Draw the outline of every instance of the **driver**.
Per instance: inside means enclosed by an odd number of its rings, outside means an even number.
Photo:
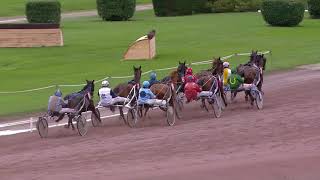
[[[110,85],[108,81],[107,80],[103,80],[101,86],[102,86],[99,90],[98,95],[100,98],[100,102],[99,100],[98,106],[102,106],[105,107],[116,104],[117,103],[123,103],[128,100],[126,99],[128,98],[121,97],[116,95],[109,86]]]
[[[152,105],[165,106],[167,101],[163,100],[156,99],[156,97],[152,92],[149,87],[150,87],[150,83],[148,81],[144,81],[143,83],[143,87],[139,90],[138,104],[140,105],[147,104]]]

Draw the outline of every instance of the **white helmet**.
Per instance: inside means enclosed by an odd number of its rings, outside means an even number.
[[[107,80],[103,80],[105,81],[102,81],[102,87],[108,87],[109,86],[109,82]]]
[[[228,63],[230,62],[224,62],[223,65],[224,68],[228,68],[230,64]]]

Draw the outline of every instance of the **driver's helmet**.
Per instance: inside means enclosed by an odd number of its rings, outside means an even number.
[[[228,68],[230,64],[228,63],[230,62],[223,62],[223,66],[224,68]]]
[[[143,84],[143,88],[149,88],[150,84],[148,81],[144,81]]]
[[[155,80],[156,78],[156,73],[154,72],[153,71],[150,75],[150,79]]]
[[[58,91],[57,89],[55,93],[53,94],[58,97],[62,97],[62,93],[59,88]]]
[[[102,87],[108,87],[109,86],[109,82],[106,80],[102,81],[102,85],[101,83]]]
[[[186,74],[188,75],[192,75],[193,73],[193,71],[191,67],[189,67],[188,69],[187,67]]]

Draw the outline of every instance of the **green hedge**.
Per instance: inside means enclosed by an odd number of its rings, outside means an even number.
[[[173,16],[190,15],[192,14],[193,2],[195,0],[152,0],[154,9],[155,15],[160,17],[167,16]]]
[[[208,0],[193,0],[193,6],[192,6],[194,14],[195,13],[208,13],[212,12],[212,1]]]
[[[99,15],[103,20],[110,21],[116,21],[127,20],[134,16],[136,4],[136,0],[96,0],[97,6],[97,10]]]
[[[308,7],[310,15],[313,18],[320,18],[320,0],[308,0]]]
[[[257,11],[259,8],[260,10],[261,0],[213,0],[213,6],[212,4],[213,12],[221,13],[226,12],[240,12]]]
[[[304,5],[301,1],[287,0],[264,0],[262,3],[262,7],[261,9],[264,20],[269,24],[275,26],[295,26],[299,24],[303,19],[304,15]]]
[[[61,17],[61,5],[59,1],[55,0],[39,0],[35,1],[30,1],[26,3],[26,16],[29,23],[60,23]]]

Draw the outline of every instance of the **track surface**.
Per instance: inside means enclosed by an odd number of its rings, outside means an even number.
[[[221,119],[213,119],[195,103],[187,105],[184,112],[184,120],[179,121],[175,127],[167,127],[164,122],[164,113],[154,111],[150,115],[153,119],[147,119],[144,128],[130,129],[124,126],[122,122],[116,119],[104,123],[103,127],[97,128],[90,128],[87,137],[79,137],[75,131],[59,128],[50,129],[49,138],[45,139],[40,139],[37,133],[28,133],[11,136],[0,137],[0,179],[51,179],[96,179],[136,179],[140,180],[175,179],[182,179],[257,180],[319,180],[320,151],[320,71],[300,70],[296,71],[270,75],[266,77],[264,86],[265,96],[265,110],[259,111],[255,108],[249,108],[242,96],[237,97],[237,102],[226,108]]]

